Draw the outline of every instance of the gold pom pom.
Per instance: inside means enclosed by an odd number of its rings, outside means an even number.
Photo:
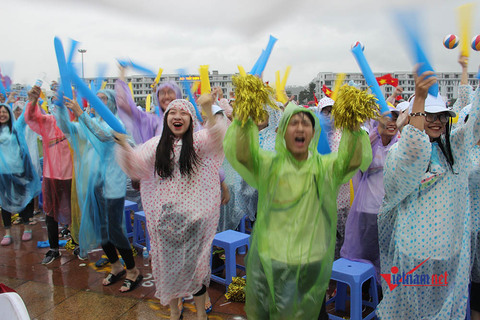
[[[361,124],[370,119],[376,119],[379,114],[379,109],[376,98],[373,94],[369,94],[365,91],[362,91],[352,86],[343,85],[340,89],[332,109],[332,115],[334,119],[334,124],[336,128],[345,128],[351,130],[357,130]]]
[[[69,239],[66,244],[65,247],[65,249],[70,251],[74,251],[76,246],[73,244],[72,239]]]
[[[244,278],[240,277],[233,277],[232,281],[228,287],[227,292],[225,296],[228,301],[237,302],[245,302],[245,291],[246,281]]]
[[[273,108],[278,109],[278,108],[272,99],[274,92],[272,88],[265,85],[261,79],[253,75],[247,74],[245,75],[236,75],[232,77],[232,81],[235,87],[235,92],[236,98],[233,107],[233,113],[234,117],[242,122],[242,126],[246,123],[249,117],[256,123],[263,121],[267,117],[268,113],[265,109],[267,105]]]

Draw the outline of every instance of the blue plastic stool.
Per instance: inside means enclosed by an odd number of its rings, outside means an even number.
[[[371,319],[376,317],[375,311],[373,311],[364,318],[362,318],[362,306],[365,305],[376,309],[378,302],[378,297],[375,272],[375,268],[370,264],[348,260],[348,259],[341,258],[333,262],[333,265],[331,279],[336,280],[337,284],[336,295],[327,301],[327,305],[335,301],[335,311],[345,311],[345,306],[347,298],[347,285],[350,285],[350,319],[352,320]],[[373,298],[373,302],[362,300],[362,284],[370,278],[370,294]],[[334,319],[341,320],[344,318],[329,314],[329,319]]]
[[[133,202],[134,201],[125,200],[124,209],[125,219],[125,223],[126,233],[128,238],[133,237],[133,227],[131,221],[131,211],[135,212],[138,211],[138,207],[137,203]]]
[[[212,244],[212,246],[222,247],[225,251],[225,271],[226,275],[225,279],[221,277],[211,274],[211,280],[222,284],[227,287],[232,282],[232,278],[236,276],[236,267],[240,268],[241,270],[245,270],[245,266],[237,265],[236,260],[236,250],[241,247],[245,246],[249,246],[249,241],[250,235],[239,232],[232,230],[226,230],[226,231],[216,234]],[[212,261],[212,255],[211,260]]]
[[[135,212],[134,216],[133,233],[133,245],[141,250],[145,247],[143,244],[144,242],[146,246],[148,251],[150,251],[150,245],[149,236],[148,232],[146,219],[144,211],[137,211],[139,212]],[[144,228],[142,228],[142,221],[144,224]]]
[[[237,228],[238,231],[245,234],[250,234],[250,230],[249,232],[246,231],[246,221],[248,220],[250,225],[250,229],[252,228],[252,225],[250,220],[247,215],[244,215],[241,220],[239,225]],[[246,246],[238,249],[238,253],[241,254],[245,254],[246,252]]]

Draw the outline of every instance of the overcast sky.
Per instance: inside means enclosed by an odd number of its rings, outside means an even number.
[[[452,0],[400,0],[401,6],[392,7],[393,1],[381,0],[289,0],[246,0],[238,1],[220,0],[216,1],[200,0],[182,1],[138,0],[2,0],[1,10],[3,27],[0,63],[3,73],[11,76],[14,82],[34,84],[36,78],[45,76],[47,82],[59,78],[53,43],[54,36],[60,36],[68,52],[70,37],[80,42],[80,47],[88,50],[84,56],[86,77],[96,77],[99,63],[108,64],[108,75],[117,76],[116,58],[129,58],[156,71],[161,67],[165,73],[175,73],[178,68],[186,68],[189,73],[198,73],[199,65],[206,64],[222,73],[238,72],[237,65],[242,65],[248,72],[267,43],[270,33],[278,39],[266,68],[264,79],[274,81],[275,70],[281,70],[282,75],[289,64],[292,68],[287,85],[306,85],[320,72],[359,72],[358,67],[350,50],[351,43],[358,40],[365,44],[365,55],[374,72],[410,71],[413,67],[408,47],[396,25],[392,14],[396,10],[417,10],[422,18],[423,43],[432,66],[439,71],[461,71],[457,61],[459,49],[447,50],[442,45],[443,38],[450,33],[458,34],[457,7],[467,2]],[[477,0],[471,36],[480,34],[480,5]],[[471,51],[470,71],[475,71],[480,62],[480,52]],[[81,59],[78,53],[74,60],[79,63]]]

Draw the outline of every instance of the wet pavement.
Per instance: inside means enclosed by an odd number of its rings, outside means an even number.
[[[169,308],[160,304],[158,299],[154,298],[155,284],[152,278],[150,267],[144,267],[141,255],[136,257],[136,263],[144,277],[142,284],[133,291],[126,293],[119,293],[123,280],[107,287],[102,285],[102,281],[109,271],[109,265],[101,268],[96,268],[95,263],[102,255],[102,251],[98,250],[89,254],[89,259],[84,261],[78,259],[71,251],[60,248],[62,256],[45,267],[41,262],[48,248],[37,248],[37,241],[47,241],[46,227],[44,221],[38,221],[33,227],[33,240],[22,243],[21,238],[23,231],[23,225],[12,225],[12,232],[13,243],[8,246],[0,246],[0,282],[14,289],[22,298],[32,319],[46,320],[55,319],[169,319]],[[228,302],[224,295],[226,287],[211,281],[208,291],[214,310],[208,315],[210,320],[224,319],[235,320],[246,319],[243,303]],[[184,320],[196,319],[194,300],[185,300]],[[0,237],[5,235],[2,229]],[[243,256],[238,256],[239,260],[243,260]]]

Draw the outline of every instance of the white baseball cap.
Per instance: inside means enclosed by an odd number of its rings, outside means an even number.
[[[447,108],[445,100],[439,95],[436,98],[432,95],[428,94],[427,98],[425,100],[425,109],[424,109],[426,113],[437,113],[448,112],[451,117],[455,117],[456,113],[450,109],[448,108]],[[411,101],[410,103],[409,110],[411,112],[415,98],[415,96]]]

